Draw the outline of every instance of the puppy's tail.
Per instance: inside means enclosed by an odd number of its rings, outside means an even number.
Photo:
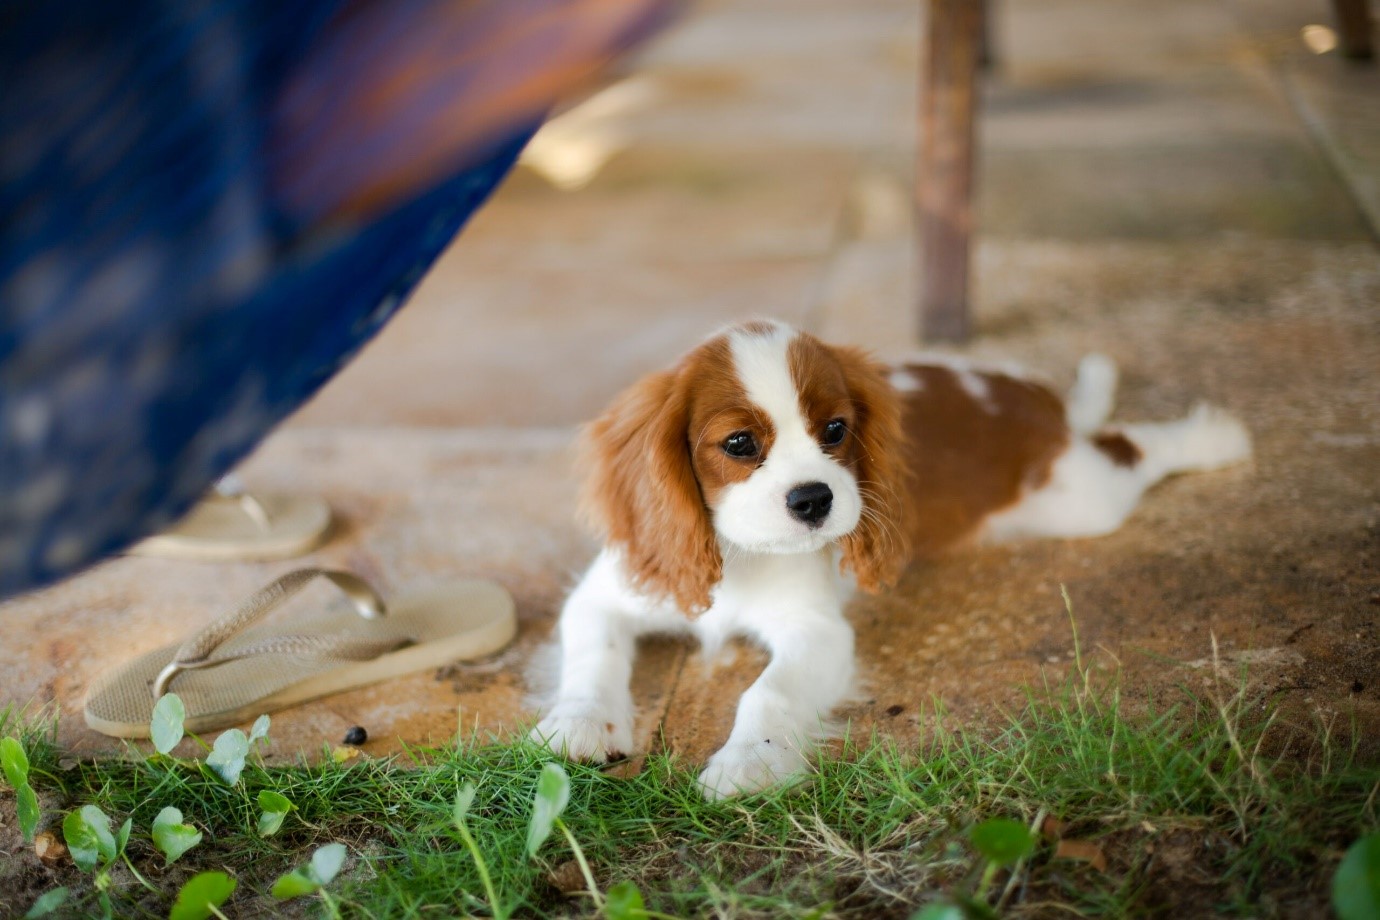
[[[1067,395],[1065,407],[1066,419],[1070,429],[1077,435],[1090,435],[1106,424],[1113,410],[1118,379],[1118,368],[1112,359],[1102,353],[1090,353],[1083,358],[1079,365],[1075,382]]]

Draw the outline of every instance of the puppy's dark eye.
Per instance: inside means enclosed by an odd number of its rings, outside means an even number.
[[[845,422],[841,419],[834,419],[827,423],[824,428],[821,439],[823,444],[831,447],[841,444],[847,433],[847,427]]]
[[[752,434],[746,431],[740,431],[732,434],[723,442],[722,447],[725,453],[732,457],[739,458],[748,458],[755,457],[758,452],[758,445]]]

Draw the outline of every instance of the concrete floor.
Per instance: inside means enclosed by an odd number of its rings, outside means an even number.
[[[985,98],[974,354],[1014,359],[1066,382],[1080,354],[1098,348],[1123,364],[1122,419],[1173,417],[1202,397],[1238,411],[1257,437],[1252,466],[1168,482],[1111,538],[978,549],[912,570],[894,593],[854,605],[865,693],[846,713],[855,729],[911,738],[936,697],[957,717],[983,721],[1019,699],[1021,687],[1070,667],[1073,643],[1059,585],[1067,586],[1085,653],[1101,667],[1123,667],[1130,696],[1140,699],[1179,685],[1209,689],[1214,635],[1233,687],[1240,672],[1295,719],[1357,720],[1372,740],[1380,727],[1380,505],[1380,117],[1380,73],[1306,51],[1299,28],[1331,21],[1325,1],[1008,0],[1000,5],[999,68]],[[274,756],[336,744],[351,724],[370,730],[369,754],[476,729],[504,733],[530,720],[527,675],[573,576],[595,550],[573,522],[572,430],[639,374],[665,364],[718,324],[755,314],[783,317],[829,337],[899,354],[914,347],[912,240],[908,211],[918,24],[914,0],[719,0],[705,3],[640,58],[631,81],[576,133],[608,144],[609,160],[585,188],[559,191],[532,168],[521,168],[439,264],[406,310],[352,366],[269,440],[241,472],[251,488],[309,491],[327,496],[342,522],[326,545],[301,562],[349,567],[388,590],[454,574],[496,577],[517,596],[522,628],[517,644],[491,661],[416,675],[275,714]],[[120,749],[81,724],[80,695],[99,670],[185,634],[294,564],[202,564],[125,558],[0,608],[0,703],[59,708],[61,741],[83,755]],[[726,737],[737,695],[762,662],[751,649],[711,666],[682,645],[652,642],[638,665],[639,744],[701,759]]]

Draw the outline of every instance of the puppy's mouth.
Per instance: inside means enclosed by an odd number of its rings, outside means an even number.
[[[748,542],[725,540],[730,547],[743,551],[762,554],[779,555],[799,554],[816,552],[836,543],[848,535],[849,531],[838,533],[826,527],[821,529],[799,533],[783,534],[776,537],[759,539]]]

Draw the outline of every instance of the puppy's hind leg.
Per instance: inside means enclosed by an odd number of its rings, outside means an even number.
[[[1137,505],[1145,490],[1171,474],[1220,468],[1247,459],[1252,451],[1249,435],[1242,423],[1224,410],[1200,404],[1185,418],[1172,422],[1131,424],[1106,429],[1088,437],[1075,435],[1067,451],[1053,464],[1048,482],[1023,496],[1017,504],[989,517],[984,535],[993,541],[1028,536],[1073,538],[1104,535],[1119,528]]]

